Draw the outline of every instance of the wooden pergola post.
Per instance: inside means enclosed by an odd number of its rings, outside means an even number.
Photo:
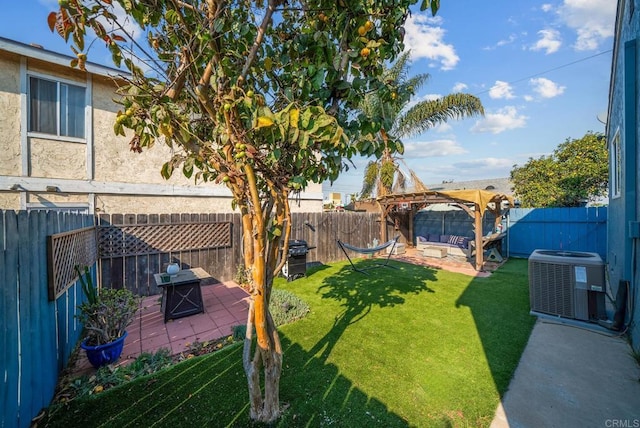
[[[474,218],[475,240],[475,247],[476,251],[475,258],[475,271],[481,271],[483,264],[483,243],[482,216],[483,218],[482,212],[478,204],[474,204],[475,211]]]
[[[384,204],[380,203],[382,202],[377,201],[380,211],[381,215],[380,222],[380,241],[383,242],[387,242],[388,238],[387,239],[386,218],[388,211],[388,205]]]
[[[408,234],[408,238],[409,242],[406,244],[409,246],[413,246],[413,242],[414,230],[413,226],[414,212],[414,205],[412,202],[409,206],[409,217]]]

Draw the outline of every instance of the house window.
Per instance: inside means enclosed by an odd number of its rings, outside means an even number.
[[[611,181],[611,193],[612,197],[619,197],[621,193],[622,169],[622,159],[620,139],[620,133],[618,129],[611,143],[610,158],[611,156],[611,169],[610,173]]]
[[[29,131],[65,137],[84,138],[85,134],[84,112],[85,108],[85,87],[37,77],[29,76]]]

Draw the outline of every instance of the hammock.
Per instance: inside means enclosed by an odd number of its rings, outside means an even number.
[[[365,248],[357,247],[350,245],[339,240],[336,241],[349,261],[353,269],[358,272],[365,274],[367,274],[365,271],[356,267],[346,251],[347,249],[358,253],[365,254],[373,254],[383,250],[390,246],[392,246],[384,263],[376,263],[372,266],[368,267],[369,268],[384,266],[396,269],[394,268],[396,267],[388,265],[388,261],[393,253],[399,237],[399,235],[393,239],[386,242],[378,246]]]

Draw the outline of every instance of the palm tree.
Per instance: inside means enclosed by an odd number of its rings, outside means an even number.
[[[398,162],[400,158],[392,156],[392,146],[402,155],[403,149],[401,139],[416,136],[429,129],[450,119],[458,119],[480,115],[484,115],[484,109],[479,98],[469,94],[460,93],[450,94],[438,99],[421,101],[410,106],[411,99],[430,77],[427,73],[419,74],[410,78],[407,77],[410,59],[410,52],[405,52],[398,59],[382,76],[386,89],[370,93],[364,98],[360,108],[365,115],[372,118],[380,118],[382,124],[377,136],[383,144],[384,149],[379,159],[369,162],[365,170],[361,198],[367,198],[405,191],[407,182],[411,179],[418,191],[427,189],[411,169],[409,178],[399,167]]]

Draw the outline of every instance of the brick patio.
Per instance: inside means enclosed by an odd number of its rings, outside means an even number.
[[[117,365],[125,365],[131,362],[143,352],[154,353],[163,348],[168,348],[173,356],[188,350],[191,343],[209,341],[232,335],[232,326],[246,324],[247,313],[249,305],[249,294],[242,288],[234,282],[227,282],[201,286],[204,309],[204,313],[197,314],[165,322],[160,308],[161,304],[161,295],[148,296],[142,300],[136,318],[128,329],[128,336],[125,341],[123,352]],[[84,351],[79,353],[73,372],[79,374],[90,373],[94,370],[86,358]]]

